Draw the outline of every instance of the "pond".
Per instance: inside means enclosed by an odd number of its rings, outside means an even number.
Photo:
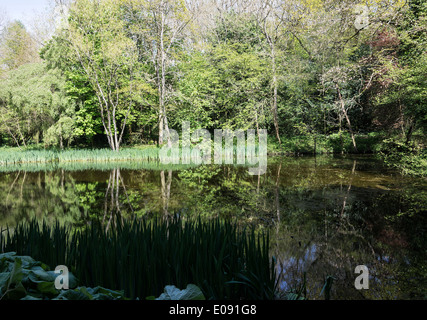
[[[384,167],[374,156],[354,156],[337,156],[269,157],[266,174],[260,175],[249,175],[247,167],[226,165],[180,166],[165,167],[134,163],[119,163],[99,165],[78,163],[58,166],[40,165],[0,168],[0,226],[4,228],[33,218],[59,221],[80,226],[93,219],[101,219],[108,224],[116,213],[125,218],[165,216],[175,214],[208,217],[223,217],[271,231],[271,253],[276,259],[281,289],[286,290],[299,288],[305,283],[307,299],[324,299],[322,288],[327,277],[333,277],[330,299],[425,299],[427,286],[426,251],[426,231],[427,183],[424,178],[406,177]],[[360,275],[354,271],[357,265],[365,265],[369,272],[369,289],[355,289],[355,279]]]

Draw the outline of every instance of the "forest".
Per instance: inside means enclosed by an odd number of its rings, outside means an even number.
[[[67,1],[57,0],[29,29],[21,21],[9,21],[6,14],[0,15],[0,146],[8,150],[43,149],[82,149],[105,148],[117,151],[121,148],[145,145],[162,145],[167,142],[169,129],[181,130],[182,121],[189,121],[192,129],[268,129],[269,153],[379,153],[387,163],[416,174],[426,174],[425,136],[427,117],[426,2],[419,0],[369,0],[361,2],[350,0],[201,0],[85,0]]]
[[[417,0],[50,0],[49,6],[26,22],[9,18],[8,12],[0,7],[0,267],[0,300],[78,299],[173,299],[178,296],[219,300],[426,299],[425,289],[427,174],[427,19],[427,1]],[[191,132],[191,149],[200,144],[199,128],[213,136],[217,130],[247,131],[246,156],[265,153],[260,139],[249,148],[249,132],[267,138],[265,170],[251,175],[246,162],[216,163],[159,162],[160,153],[172,145],[172,132]],[[54,266],[68,266],[79,283],[71,290],[54,288]],[[358,266],[369,268],[370,290],[361,290],[354,285]],[[177,141],[183,146],[187,137]]]

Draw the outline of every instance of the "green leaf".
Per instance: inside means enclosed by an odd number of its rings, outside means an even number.
[[[5,253],[0,254],[0,260],[5,259],[13,260],[14,258],[12,257],[16,255],[16,252],[7,252]]]
[[[6,290],[6,285],[8,282],[10,276],[10,272],[3,272],[1,273],[0,274],[0,292],[1,294],[1,289],[5,288]]]
[[[38,298],[31,295],[26,295],[25,297],[20,299],[21,300],[43,300],[42,298]]]
[[[37,289],[43,294],[50,296],[56,296],[59,292],[55,287],[54,282],[41,282],[37,284]]]
[[[115,291],[104,288],[97,286],[99,287],[91,288],[83,287],[79,287],[73,290],[62,290],[61,293],[53,300],[109,300],[124,299],[123,292],[121,291]]]
[[[76,288],[78,284],[78,281],[76,277],[70,272],[68,273],[69,287],[71,289],[72,289]]]
[[[18,300],[26,296],[27,294],[26,290],[21,282],[19,282],[13,289],[9,288],[6,295],[5,295],[4,299],[9,300]]]
[[[97,286],[98,287],[93,288],[93,294],[95,295],[99,295],[99,297],[103,299],[106,297],[109,299],[113,298],[116,299],[120,299],[124,297],[124,291],[116,291]],[[95,296],[94,295],[94,300],[99,300],[95,298]]]
[[[54,282],[56,278],[57,274],[56,274],[52,271],[46,271],[42,269],[44,268],[39,267],[36,267],[32,268],[29,274],[29,276],[30,280],[37,283],[40,282]]]
[[[164,288],[164,293],[163,293],[155,300],[205,300],[205,298],[200,288],[193,284],[188,284],[186,289],[182,290],[181,290],[176,287],[172,285],[169,285]]]
[[[78,289],[71,290],[62,290],[62,292],[55,298],[52,300],[90,300],[89,296],[86,294],[82,292],[77,288]]]
[[[286,296],[288,300],[305,300],[304,297],[300,296],[299,294],[293,293],[288,293]]]
[[[37,263],[32,257],[28,256],[16,256],[15,260],[19,258],[22,262],[22,266],[27,267],[29,267]]]
[[[7,287],[9,288],[13,286],[14,285],[16,285],[22,281],[24,275],[22,269],[22,261],[20,258],[16,258],[14,263],[13,267],[9,280]]]

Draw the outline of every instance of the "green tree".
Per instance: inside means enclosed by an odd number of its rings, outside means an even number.
[[[389,113],[396,114],[394,122],[400,123],[407,143],[411,140],[413,132],[418,129],[425,134],[427,126],[427,110],[424,105],[427,98],[426,62],[427,56],[425,49],[427,42],[427,24],[426,20],[427,4],[421,1],[410,1],[398,22],[393,35],[393,45],[394,53],[390,54],[390,34],[384,32],[379,35],[375,43],[377,54],[377,64],[375,69],[378,75],[373,90],[375,108],[387,108]]]
[[[26,63],[36,62],[40,60],[36,48],[36,44],[24,26],[20,21],[13,21],[5,26],[0,36],[0,68],[4,68],[6,70],[13,70]]]
[[[133,22],[128,31],[132,36],[137,39],[139,59],[148,64],[152,73],[151,80],[155,82],[156,91],[159,141],[159,145],[164,143],[164,131],[169,138],[169,126],[167,114],[171,104],[173,94],[174,66],[179,62],[179,54],[185,34],[184,31],[192,19],[192,14],[188,9],[185,2],[181,0],[126,0],[125,4],[127,19]],[[166,140],[170,145],[170,138]]]
[[[85,76],[90,84],[91,89],[95,92],[98,102],[98,108],[103,126],[110,148],[115,151],[119,150],[132,105],[132,95],[135,81],[140,81],[138,76],[137,53],[135,42],[127,36],[125,29],[125,23],[121,15],[119,3],[112,1],[104,1],[100,2],[89,0],[81,0],[72,4],[70,11],[68,41],[70,45],[72,54],[70,58],[79,63]]]
[[[74,139],[83,139],[85,143],[93,145],[95,136],[104,132],[98,106],[98,99],[88,80],[87,76],[79,63],[69,58],[71,49],[66,39],[66,34],[65,30],[59,30],[55,36],[41,49],[40,53],[42,58],[45,62],[48,69],[55,69],[60,70],[66,80],[64,89],[68,97],[75,102],[74,129]]]
[[[253,18],[230,13],[225,15],[207,35],[209,42],[203,46],[203,51],[194,50],[188,51],[181,63],[177,67],[180,71],[180,77],[177,83],[178,93],[176,100],[177,108],[171,111],[172,119],[185,119],[190,121],[193,127],[202,126],[209,129],[220,128],[240,129],[257,128],[264,128],[267,123],[271,121],[269,109],[269,78],[270,72],[267,59],[262,55],[259,40],[259,32]],[[178,124],[172,120],[173,125]]]
[[[15,70],[8,72],[0,87],[0,129],[2,133],[11,137],[19,147],[21,143],[25,146],[29,142],[41,142],[44,134],[50,127],[56,127],[65,121],[67,125],[72,127],[74,112],[74,105],[71,99],[65,95],[65,79],[61,76],[61,72],[57,69],[47,70],[45,63],[33,63],[31,64],[25,64]],[[58,138],[58,142],[66,136],[66,139],[71,139],[71,132],[66,133],[62,130],[56,130],[56,134]],[[52,140],[52,136],[54,129],[52,128],[49,140]]]

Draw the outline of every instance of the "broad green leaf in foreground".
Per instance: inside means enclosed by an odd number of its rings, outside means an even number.
[[[155,300],[205,300],[205,298],[200,288],[193,284],[188,284],[186,289],[182,290],[181,290],[176,287],[172,285],[169,285],[164,288],[164,293],[163,293]]]

